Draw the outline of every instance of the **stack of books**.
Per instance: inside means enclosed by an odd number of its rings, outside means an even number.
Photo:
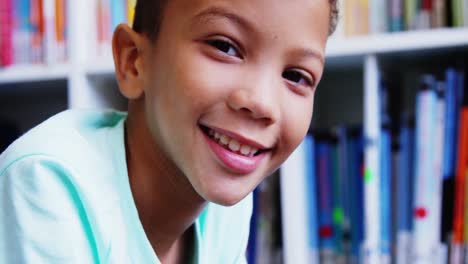
[[[67,58],[67,41],[68,37],[67,32],[67,0],[0,0],[0,67],[22,64],[54,64],[66,62]]]
[[[341,21],[337,35],[349,37],[353,36],[379,33],[429,29],[447,27],[468,27],[468,0],[367,0],[340,0]]]

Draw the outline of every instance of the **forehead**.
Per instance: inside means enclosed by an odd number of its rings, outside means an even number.
[[[325,43],[328,37],[330,13],[330,5],[328,0],[169,0],[166,7],[164,20],[174,20],[179,23],[187,23],[191,24],[203,22],[212,22],[223,18],[239,24],[256,33],[267,35],[274,39],[283,38],[283,40],[293,38],[299,41],[305,41],[308,39],[314,42],[320,42]]]

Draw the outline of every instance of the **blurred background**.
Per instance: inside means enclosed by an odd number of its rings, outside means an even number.
[[[340,5],[340,24],[327,45],[325,73],[316,94],[314,114],[308,137],[278,172],[265,180],[254,192],[254,209],[247,258],[250,263],[460,263],[468,261],[468,208],[468,146],[468,0],[341,0]],[[120,22],[132,23],[135,0],[0,0],[0,152],[23,133],[56,113],[71,108],[114,108],[125,111],[126,105],[116,86],[110,44],[113,28]]]

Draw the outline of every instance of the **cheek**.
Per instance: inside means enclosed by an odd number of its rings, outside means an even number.
[[[301,143],[305,136],[309,128],[312,117],[313,109],[313,94],[310,98],[295,98],[298,102],[286,104],[289,105],[283,111],[283,115],[282,134],[283,140],[286,144],[288,155],[292,153],[297,146]]]

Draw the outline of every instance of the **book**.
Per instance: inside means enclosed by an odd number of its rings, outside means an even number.
[[[396,263],[401,264],[409,264],[411,259],[410,256],[412,242],[413,216],[413,197],[414,175],[414,152],[415,138],[414,121],[408,114],[404,114],[399,138],[401,149],[399,172],[397,175],[397,180],[396,195],[397,199],[396,204],[397,208],[395,211],[397,215],[397,220],[396,227],[397,231],[396,240]]]
[[[390,0],[390,27],[389,31],[392,32],[396,32],[404,30],[403,8],[403,0]]]
[[[283,164],[280,169],[281,202],[283,226],[282,233],[284,249],[284,263],[295,263],[302,264],[310,263],[309,260],[310,253],[308,237],[306,230],[308,230],[307,209],[308,208],[306,192],[306,156],[306,146],[302,142]]]
[[[14,17],[13,8],[13,0],[2,0],[0,3],[0,34],[2,37],[2,42],[0,42],[0,66],[8,66],[13,64],[13,15]]]
[[[434,205],[434,197],[438,198],[437,193],[437,176],[434,171],[434,157],[435,145],[434,143],[437,112],[437,106],[436,81],[433,75],[424,75],[422,78],[420,88],[417,95],[417,101],[416,105],[417,109],[416,118],[416,152],[417,158],[415,164],[414,206],[414,230],[413,251],[411,259],[411,263],[426,263],[435,258],[434,253],[434,249],[438,248],[439,238],[437,235],[441,227],[435,225],[435,219],[436,215]],[[437,229],[437,232],[432,231]]]

